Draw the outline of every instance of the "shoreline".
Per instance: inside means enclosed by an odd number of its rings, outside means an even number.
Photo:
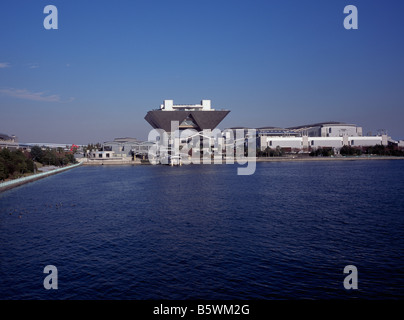
[[[140,160],[132,160],[112,159],[92,159],[82,158],[78,158],[75,160],[86,166],[90,166],[111,165],[138,165],[142,164]]]
[[[381,156],[363,157],[357,156],[359,157],[294,157],[296,158],[288,157],[271,157],[265,158],[267,157],[256,158],[256,162],[271,162],[294,161],[349,161],[372,160],[404,160],[404,157],[386,156]]]
[[[133,166],[140,165],[143,163],[137,162],[118,162],[104,161],[101,161],[97,162],[82,162],[83,166],[97,166],[108,165],[106,166],[115,165],[122,165]]]
[[[349,161],[372,160],[404,160],[404,156],[369,156],[365,157],[361,156],[335,157],[311,157],[269,157],[243,158],[242,160],[246,161],[265,162],[289,162],[296,161],[294,162],[304,161],[302,162],[311,161]],[[106,165],[108,166],[113,165],[117,166],[130,165],[134,166],[137,165],[150,165],[152,164],[147,162],[129,161],[124,161],[102,160],[95,161],[84,161],[81,163],[85,166],[97,166]],[[226,164],[226,159],[223,159],[221,164]],[[214,164],[212,159],[212,163],[206,163],[209,164]],[[234,158],[235,163],[238,161]]]
[[[56,169],[55,170],[47,171],[35,174],[20,178],[0,183],[0,193],[25,184],[42,179],[49,176],[77,167],[81,165],[81,163],[77,163],[79,164],[74,164],[69,166]]]

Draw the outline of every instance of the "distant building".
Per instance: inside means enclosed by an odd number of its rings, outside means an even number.
[[[390,139],[386,134],[382,134],[375,136],[362,136],[362,128],[354,124],[348,124],[340,122],[325,122],[316,124],[285,128],[268,127],[257,129],[257,147],[264,151],[267,147],[272,148],[278,147],[299,150],[305,150],[321,148],[333,148],[337,151],[345,145],[357,147],[372,146],[379,144],[387,146]]]
[[[348,124],[340,122],[326,122],[322,123],[318,123],[314,124],[287,128],[290,130],[300,133],[309,137],[331,137],[354,136],[362,136],[362,128],[354,124]]]
[[[19,148],[18,138],[14,135],[9,136],[5,134],[1,133],[0,134],[0,148],[17,149]]]
[[[25,150],[30,151],[32,147],[37,146],[41,148],[42,150],[51,149],[56,149],[60,148],[64,150],[63,151],[67,152],[71,150],[72,146],[72,145],[63,144],[53,143],[44,143],[40,142],[38,143],[20,143],[20,148]],[[83,146],[77,145],[75,145],[79,148]]]
[[[114,152],[112,151],[92,151],[90,155],[91,158],[96,159],[113,159],[114,157]],[[117,159],[117,157],[114,158]],[[123,159],[121,158],[120,158],[118,159]]]
[[[179,121],[179,130],[190,129],[194,129],[199,132],[205,129],[209,129],[213,130],[228,114],[230,110],[216,110],[211,107],[211,100],[202,100],[200,104],[188,105],[174,105],[173,100],[164,100],[163,104],[160,107],[160,109],[150,111],[146,114],[145,119],[154,129],[162,129],[169,133],[171,132],[171,121]]]
[[[140,141],[135,138],[125,137],[127,138],[116,138],[112,141],[104,142],[103,147],[103,151],[107,152],[109,151],[113,152],[110,155],[111,158],[120,158],[124,160],[134,160],[137,158],[143,159],[147,155],[149,150],[154,144],[153,142],[145,141]]]
[[[218,125],[228,114],[230,110],[217,110],[212,108],[211,100],[202,100],[200,104],[181,104],[175,105],[173,100],[164,100],[163,104],[160,105],[160,109],[152,110],[146,113],[145,120],[155,129],[163,129],[167,134],[168,140],[166,145],[167,149],[160,152],[159,150],[154,156],[159,159],[161,163],[170,162],[173,157],[189,157],[189,153],[183,153],[179,151],[187,142],[192,137],[197,136],[200,140],[200,144],[193,147],[193,151],[200,150],[200,145],[212,144],[212,139],[203,134],[204,130],[214,130]],[[156,142],[163,138],[160,135],[156,137]],[[190,129],[185,136],[181,135],[188,129]],[[172,131],[177,131],[176,136]]]

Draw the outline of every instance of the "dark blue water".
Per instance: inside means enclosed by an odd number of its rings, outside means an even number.
[[[235,165],[199,165],[177,167],[157,166],[117,166],[81,167],[22,186],[0,194],[0,299],[296,299],[300,298],[325,299],[343,298],[386,299],[404,297],[404,160],[338,162],[258,163],[256,173],[250,176],[237,176]],[[345,265],[355,265],[358,270],[358,291],[346,291],[343,286]],[[43,269],[47,264],[58,267],[58,290],[45,290]]]

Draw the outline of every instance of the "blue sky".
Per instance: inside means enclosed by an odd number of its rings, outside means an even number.
[[[231,113],[218,127],[247,126],[253,127],[272,126],[284,127],[324,121],[340,121],[362,125],[365,134],[385,128],[393,138],[404,139],[404,1],[307,0],[263,1],[239,0],[91,1],[87,0],[41,1],[2,0],[0,6],[0,132],[18,135],[20,142],[44,142],[85,144],[91,142],[101,142],[127,136],[146,139],[151,126],[143,119],[148,110],[159,107],[164,99],[173,99],[175,103],[198,103],[203,99],[212,99],[212,107],[230,109]],[[357,6],[359,14],[359,30],[345,30],[343,8],[349,4]],[[58,9],[58,30],[47,30],[43,27],[44,7],[53,3]]]

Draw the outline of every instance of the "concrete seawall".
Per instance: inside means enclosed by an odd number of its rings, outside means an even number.
[[[71,169],[77,167],[81,165],[81,163],[77,163],[79,164],[75,164],[50,171],[40,173],[33,175],[12,180],[1,183],[0,184],[0,192],[2,192],[13,188],[24,184],[44,178],[49,176],[55,174]]]
[[[92,160],[94,161],[82,162],[85,166],[89,165],[90,166],[109,165],[139,165],[141,164],[140,160],[139,162],[131,161],[119,161],[109,160]]]
[[[111,159],[105,158],[99,158],[101,159],[95,158],[77,158],[76,160],[80,162],[84,165],[96,166],[101,165],[137,165],[141,164],[141,160],[138,159],[134,160],[128,160],[120,158],[119,159],[109,158]]]

